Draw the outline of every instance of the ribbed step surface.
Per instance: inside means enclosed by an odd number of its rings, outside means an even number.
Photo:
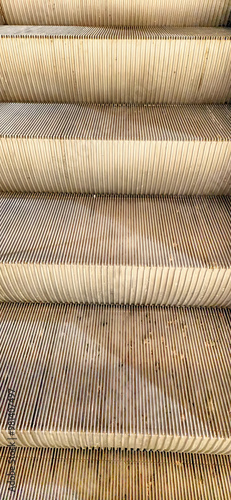
[[[224,197],[149,197],[102,197],[67,194],[19,194],[1,193],[0,206],[2,215],[0,265],[2,289],[0,293],[0,300],[7,301],[69,302],[184,305],[229,307],[230,303],[230,197]]]
[[[230,9],[230,5],[229,0],[208,0],[204,1],[198,0],[96,0],[64,0],[53,0],[50,2],[43,0],[1,0],[2,12],[4,19],[7,24],[30,25],[57,25],[116,26],[140,26],[144,25],[161,26],[217,26],[227,23]]]
[[[1,369],[2,399],[0,413],[0,445],[7,446],[7,401],[8,389],[15,390],[16,444],[23,446],[65,447],[109,447],[226,454],[231,453],[231,444],[229,418],[230,389],[229,366],[229,340],[230,310],[148,308],[35,304],[1,304],[2,326],[2,358]]]
[[[49,500],[73,499],[90,500],[199,500],[205,499],[216,500],[228,500],[230,496],[230,486],[229,479],[230,463],[227,457],[215,456],[197,456],[182,454],[173,454],[146,452],[111,451],[55,450],[22,449],[16,451],[16,464],[17,468],[16,485],[16,495],[24,500]],[[6,475],[9,470],[8,458],[10,453],[4,447],[0,452],[0,486],[1,498],[4,500],[14,495],[8,491],[7,477]]]
[[[49,102],[143,103],[224,103],[230,100],[231,49],[229,28],[112,28],[40,26],[0,26],[1,75],[0,94],[0,101]]]
[[[1,156],[0,175],[0,191],[30,191],[133,194],[226,194],[230,193],[231,129],[231,118],[230,107],[223,105],[179,105],[123,106],[78,104],[45,104],[1,103],[0,108],[0,152]]]

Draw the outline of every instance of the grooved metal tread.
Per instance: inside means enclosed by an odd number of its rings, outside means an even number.
[[[0,103],[0,138],[38,138],[61,139],[80,139],[118,141],[208,141],[214,142],[230,141],[231,133],[231,106],[214,104],[206,105],[201,104],[181,105],[107,105],[80,103],[71,104],[65,103]]]
[[[157,453],[149,452],[82,450],[19,449],[16,452],[16,461],[18,468],[16,483],[16,494],[22,496],[23,500],[49,500],[71,499],[92,500],[199,500],[205,499],[216,500],[228,500],[230,496],[230,484],[229,480],[230,464],[228,457],[200,455]],[[0,462],[2,466],[0,470],[0,493],[3,500],[8,498],[8,486],[6,482],[6,474],[9,469],[8,458],[9,454],[7,449],[3,447],[0,451]]]
[[[230,173],[231,155],[231,118],[230,107],[225,105],[180,105],[126,106],[78,104],[0,103],[0,148],[2,161],[0,167],[0,191],[30,191],[131,194],[227,194],[231,192],[231,177]]]
[[[230,5],[229,0],[208,0],[204,1],[198,0],[96,0],[74,0],[65,0],[65,6],[62,0],[53,0],[52,3],[42,0],[1,0],[2,12],[4,20],[7,24],[20,25],[69,25],[118,26],[126,25],[131,26],[140,25],[171,26],[216,26],[227,23],[230,10]]]
[[[1,65],[0,101],[49,102],[146,103],[223,103],[230,101],[231,46],[230,41],[231,30],[227,28],[153,28],[112,28],[69,26],[0,26],[0,48],[2,56]]]
[[[4,301],[69,302],[182,305],[227,307],[231,305],[230,294],[230,197],[146,197],[92,196],[68,194],[20,194],[2,193],[0,197],[1,219],[1,237],[0,260],[1,283],[0,300]]]
[[[229,364],[229,338],[230,310],[139,307],[31,304],[1,304],[2,326],[2,350],[1,375],[2,391],[0,415],[0,445],[7,446],[7,399],[8,389],[15,390],[16,444],[20,446],[65,447],[90,447],[134,449],[146,449],[202,453],[231,454],[231,445],[229,415],[230,393]]]

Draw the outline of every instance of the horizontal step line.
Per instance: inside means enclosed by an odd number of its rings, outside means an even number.
[[[7,37],[13,38],[18,37],[34,38],[35,37],[50,38],[54,37],[61,38],[98,39],[136,40],[169,39],[196,39],[200,40],[225,39],[229,40],[231,37],[231,33],[229,28],[220,27],[216,28],[210,27],[162,27],[158,28],[154,27],[126,27],[120,28],[112,27],[95,27],[73,26],[18,26],[2,25],[0,28],[0,38]]]

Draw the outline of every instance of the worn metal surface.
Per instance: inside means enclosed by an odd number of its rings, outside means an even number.
[[[226,28],[113,28],[60,26],[0,26],[1,73],[0,86],[0,101],[49,102],[140,103],[224,103],[229,101],[230,96],[231,49],[230,38],[230,30]]]
[[[2,329],[2,358],[1,369],[2,399],[0,413],[0,445],[7,445],[7,388],[15,389],[17,445],[24,446],[65,447],[98,447],[133,448],[202,453],[231,453],[231,443],[229,417],[230,395],[229,360],[229,336],[230,310],[134,307],[88,306],[33,304],[1,304]]]
[[[231,118],[230,107],[223,105],[179,105],[125,106],[77,104],[45,104],[1,103],[0,108],[0,191],[30,191],[135,194],[227,194],[231,192]]]
[[[175,454],[144,452],[96,450],[81,450],[17,449],[16,456],[18,467],[16,487],[16,494],[26,500],[49,500],[73,499],[90,500],[198,500],[204,499],[217,500],[228,500],[230,496],[230,483],[229,479],[230,465],[228,457],[203,455]],[[1,448],[0,453],[0,493],[3,500],[8,498],[8,486],[6,482],[6,474],[9,469],[7,448]]]
[[[74,0],[64,0],[52,0],[52,2],[41,0],[1,0],[4,17],[7,24],[32,25],[56,25],[117,26],[127,25],[140,26],[144,25],[161,26],[218,26],[227,23],[230,9],[230,4],[229,0],[208,0],[204,1],[198,0],[96,0]]]
[[[0,299],[5,301],[78,302],[219,306],[230,306],[230,197],[129,197],[109,196],[101,197],[67,194],[21,194],[1,193],[0,204],[2,214],[0,260],[1,284]]]

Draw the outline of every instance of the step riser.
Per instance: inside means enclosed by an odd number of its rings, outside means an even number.
[[[102,106],[98,105],[1,103],[0,108],[0,152],[2,160],[0,167],[0,191],[66,192],[116,194],[142,194],[225,195],[231,193],[231,182],[230,167],[231,159],[230,126],[231,120],[230,107],[221,105]]]
[[[231,48],[230,41],[224,38],[208,39],[216,34],[218,29],[205,39],[185,39],[185,35],[179,39],[169,38],[164,34],[162,39],[157,39],[151,34],[150,39],[141,39],[148,35],[142,32],[138,37],[131,31],[130,35],[138,39],[125,39],[125,34],[114,35],[118,39],[100,38],[92,38],[97,35],[93,27],[85,37],[80,34],[81,38],[64,37],[63,32],[65,27],[52,29],[57,35],[50,38],[39,38],[30,33],[30,27],[27,35],[8,35],[7,26],[1,29],[0,45],[2,56],[2,78],[0,92],[0,101],[43,102],[82,102],[115,103],[224,103],[230,100],[230,84],[229,80],[231,60]],[[221,29],[220,35],[230,37],[230,31]],[[111,36],[105,28],[106,37]],[[78,32],[78,28],[73,28],[74,32]]]
[[[59,499],[79,498],[83,500],[120,500],[124,499],[141,500],[174,500],[199,500],[208,498],[211,500],[228,499],[230,492],[229,469],[230,464],[227,457],[203,456],[176,454],[110,451],[45,450],[29,449],[16,451],[17,474],[16,483],[16,493],[20,492],[24,500]],[[0,484],[2,491],[2,498],[8,498],[7,474],[9,470],[8,458],[9,454],[6,448],[2,453],[2,462]]]
[[[125,25],[130,26],[140,26],[144,25],[151,26],[217,26],[227,23],[230,9],[229,0],[211,0],[204,2],[200,0],[168,0],[156,2],[156,0],[111,0],[83,0],[76,0],[73,4],[73,0],[65,0],[65,8],[62,0],[55,0],[51,3],[43,0],[1,0],[2,8],[4,15],[5,22],[8,24],[29,25],[75,25],[98,26],[121,26]]]
[[[1,306],[2,326],[2,351],[7,354],[3,365],[0,445],[7,446],[7,389],[15,389],[15,402],[17,445],[24,446],[65,447],[103,447],[152,449],[206,453],[231,453],[228,413],[229,409],[229,312],[224,310],[99,307],[95,306],[66,306],[5,304]]]
[[[2,242],[0,270],[2,274],[2,285],[1,300],[7,300],[118,303],[220,306],[227,308],[230,304],[230,286],[231,272],[229,262],[230,199],[215,197],[211,198],[201,197],[111,197],[47,194],[18,194],[2,193],[0,198],[2,214]]]
[[[151,195],[155,194],[194,195],[226,195],[231,194],[231,183],[230,166],[231,144],[214,142],[173,142],[163,143],[101,141],[65,140],[66,141],[43,139],[21,139],[8,138],[0,140],[0,153],[2,160],[0,167],[0,190],[16,192],[60,192],[114,194],[136,194]]]
[[[1,254],[1,262],[6,264],[50,264],[54,265],[67,264],[90,266],[115,266],[144,267],[201,268],[209,270],[229,269],[230,197],[134,197],[110,196],[93,196],[66,194],[52,194],[0,193],[0,203],[2,214],[2,229],[4,233]]]
[[[225,307],[231,307],[230,287],[231,279],[231,271],[227,269],[202,269],[161,267],[111,266],[102,265],[94,266],[60,264],[62,265],[36,264],[0,264],[2,289],[0,293],[0,301],[50,302],[114,304],[159,305]]]

